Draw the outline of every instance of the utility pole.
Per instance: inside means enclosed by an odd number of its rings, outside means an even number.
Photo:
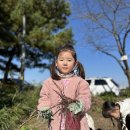
[[[20,92],[23,91],[24,83],[24,77],[25,63],[25,54],[26,56],[25,51],[25,42],[26,28],[26,19],[25,12],[25,8],[23,7],[25,7],[24,3],[25,5],[25,0],[23,0],[23,4],[22,2],[23,8],[23,14],[22,21],[23,25],[22,30],[22,34],[20,38],[21,53],[20,58],[20,64],[21,62],[20,69],[20,78],[19,76],[20,80]]]

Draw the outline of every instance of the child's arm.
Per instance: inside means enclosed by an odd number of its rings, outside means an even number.
[[[91,94],[90,90],[89,85],[85,80],[81,80],[83,81],[80,81],[78,88],[78,92],[77,101],[78,99],[81,103],[82,101],[83,107],[83,111],[86,112],[90,109],[91,105]]]
[[[49,86],[48,88],[47,84],[44,83],[40,92],[40,97],[38,101],[38,104],[37,109],[40,111],[44,110],[44,108],[50,108],[50,104],[49,91]]]
[[[85,112],[85,113],[90,109],[91,103],[91,93],[87,82],[83,80],[79,83],[78,89],[77,96],[76,100],[78,101],[69,104],[68,109],[75,114],[78,114],[80,112]]]

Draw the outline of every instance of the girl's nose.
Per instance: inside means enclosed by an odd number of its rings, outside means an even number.
[[[67,65],[67,61],[64,61],[63,64],[65,67]]]

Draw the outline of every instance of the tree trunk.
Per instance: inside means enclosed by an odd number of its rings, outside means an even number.
[[[14,55],[15,46],[10,53],[10,55],[8,61],[7,61],[4,75],[3,79],[5,82],[8,78],[8,74],[10,69],[10,65]]]
[[[130,69],[126,71],[126,75],[128,80],[128,87],[130,90]]]

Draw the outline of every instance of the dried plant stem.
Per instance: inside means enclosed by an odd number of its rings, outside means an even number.
[[[36,114],[34,113],[38,111],[35,109],[31,114],[27,120],[22,123],[18,129],[19,130],[20,130],[21,127],[28,122],[33,119],[33,118],[38,116],[37,112]],[[34,114],[35,114],[35,115],[34,116]]]

